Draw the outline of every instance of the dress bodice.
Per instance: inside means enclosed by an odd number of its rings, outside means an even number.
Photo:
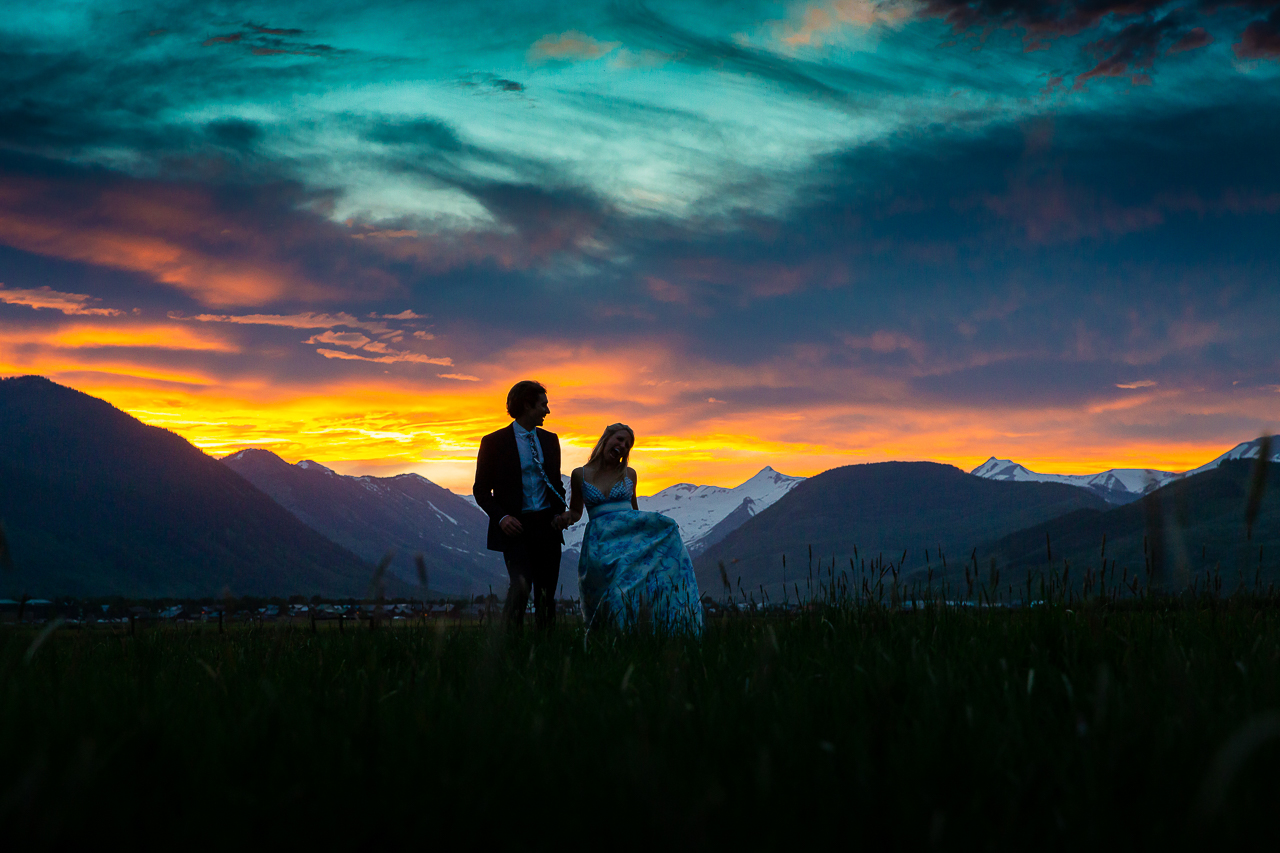
[[[613,485],[607,495],[587,480],[586,476],[582,474],[581,479],[584,502],[588,508],[598,504],[622,501],[630,501],[634,494],[634,484],[630,478],[625,476]]]
[[[629,477],[625,476],[611,487],[607,494],[588,481],[585,475],[581,475],[582,494],[589,518],[593,520],[601,515],[632,509],[631,501],[634,494],[634,483]]]

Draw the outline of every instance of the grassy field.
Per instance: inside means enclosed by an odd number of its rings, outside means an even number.
[[[0,630],[0,766],[4,767],[0,814],[8,836],[56,840],[121,837],[225,844],[253,839],[328,844],[340,838],[411,837],[425,844],[499,842],[515,848],[626,848],[702,844],[756,847],[828,842],[903,847],[1077,848],[1102,843],[1178,848],[1270,840],[1280,780],[1280,610],[1264,599],[1241,597],[1229,601],[1127,602],[1021,609],[836,607],[780,618],[712,620],[702,640],[583,634],[567,624],[551,637],[419,625],[345,631],[288,626],[153,627],[137,633],[62,628],[36,643],[36,628]]]

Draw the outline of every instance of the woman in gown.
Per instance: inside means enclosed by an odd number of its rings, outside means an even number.
[[[587,630],[609,624],[625,630],[644,623],[659,631],[701,634],[703,615],[693,566],[676,521],[659,513],[639,512],[636,497],[637,473],[627,465],[635,436],[630,427],[620,423],[607,426],[585,466],[572,471],[570,506],[561,519],[566,526],[579,520],[585,507],[590,519],[582,541],[578,572]]]

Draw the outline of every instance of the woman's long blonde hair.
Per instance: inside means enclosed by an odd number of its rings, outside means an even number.
[[[617,432],[624,430],[631,434],[632,444],[620,459],[620,466],[624,473],[628,466],[630,450],[635,446],[635,434],[633,429],[624,423],[615,423],[606,427],[602,435],[594,447],[588,460],[587,465],[592,464],[602,457],[604,448],[609,439]]]

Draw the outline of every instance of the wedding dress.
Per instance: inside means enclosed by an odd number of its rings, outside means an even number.
[[[613,486],[607,495],[582,477],[582,495],[590,519],[582,541],[578,570],[585,620],[588,629],[610,624],[625,630],[647,625],[658,631],[701,634],[703,615],[693,566],[676,522],[664,514],[633,510],[634,482],[627,476]]]

